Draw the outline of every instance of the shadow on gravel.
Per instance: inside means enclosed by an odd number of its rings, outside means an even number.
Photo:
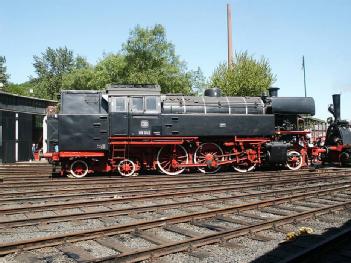
[[[327,231],[320,235],[312,234],[301,235],[290,241],[283,242],[275,249],[263,255],[252,262],[255,263],[267,263],[271,262],[298,263],[316,262],[320,263],[343,262],[351,262],[351,219],[339,228],[329,228]],[[320,242],[325,243],[321,246],[319,246]],[[335,239],[336,235],[339,237]],[[342,233],[342,235],[338,234]]]

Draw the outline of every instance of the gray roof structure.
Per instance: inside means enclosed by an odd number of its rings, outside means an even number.
[[[55,106],[58,102],[53,100],[49,100],[32,97],[24,96],[8,93],[9,92],[0,91],[0,110],[5,111],[20,112],[32,114],[46,115],[46,110],[48,106]]]
[[[119,96],[128,95],[128,96],[133,95],[142,95],[140,96],[149,95],[161,95],[161,89],[159,85],[151,84],[110,84],[106,85],[106,93],[109,95],[115,95]]]

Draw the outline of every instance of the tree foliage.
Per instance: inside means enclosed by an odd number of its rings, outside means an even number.
[[[123,78],[123,74],[125,66],[125,61],[123,56],[119,54],[108,54],[100,61],[99,61],[95,67],[90,66],[83,68],[79,68],[72,71],[68,73],[63,76],[62,85],[62,89],[92,90],[99,90],[105,88],[106,84],[113,83],[125,83],[125,80]]]
[[[203,73],[200,67],[198,67],[197,70],[194,70],[190,72],[191,80],[191,85],[192,92],[196,95],[203,95],[205,89],[208,88],[208,84],[206,78]]]
[[[73,51],[66,47],[54,49],[49,47],[39,56],[34,56],[34,61],[33,65],[35,69],[37,76],[33,81],[35,85],[34,89],[35,95],[46,98],[52,99],[56,99],[56,95],[58,94],[62,87],[62,82],[64,75],[69,73],[76,69],[83,69],[89,66],[84,58],[80,56],[75,57]]]
[[[9,75],[7,73],[7,67],[5,66],[6,60],[5,56],[0,56],[0,83],[2,83],[4,87],[6,87],[8,83]]]
[[[103,89],[106,85],[106,84],[113,83],[125,83],[125,78],[124,73],[126,65],[125,59],[123,55],[119,54],[108,54],[100,61],[98,63],[95,68],[95,78],[96,84],[94,85],[97,85],[99,89]]]
[[[94,82],[95,74],[94,69],[90,67],[86,68],[84,68],[76,69],[71,72],[64,75],[63,74],[62,83],[62,89],[81,90],[89,90],[98,89],[94,86]]]
[[[9,82],[5,87],[4,90],[9,93],[15,94],[23,96],[32,96],[34,95],[30,92],[33,91],[33,83],[32,83],[29,81],[19,84],[17,84]]]
[[[120,53],[106,55],[99,61],[95,67],[85,67],[81,69],[75,69],[68,73],[64,74],[62,84],[62,89],[103,89],[108,83],[136,84],[160,84],[163,93],[183,93],[187,94],[191,92],[192,80],[192,72],[187,70],[184,62],[180,61],[179,57],[175,55],[174,45],[167,40],[165,29],[160,25],[156,25],[151,28],[143,28],[139,26],[132,30],[127,41],[122,45],[122,49]]]
[[[189,72],[187,72],[185,63],[181,61],[175,53],[175,48],[173,44],[166,39],[166,31],[162,25],[157,24],[152,28],[143,28],[139,26],[132,30],[127,41],[122,48],[122,53],[125,58],[126,66],[124,70],[125,83],[139,83],[143,84],[154,83],[160,85],[163,93],[184,93],[186,94],[190,92],[191,85]]]
[[[225,63],[221,63],[215,70],[210,79],[211,87],[220,87],[225,95],[230,96],[259,96],[271,86],[276,81],[276,77],[272,72],[271,68],[267,60],[262,57],[259,61],[252,58],[254,57],[245,52],[235,54],[235,60],[229,69]]]

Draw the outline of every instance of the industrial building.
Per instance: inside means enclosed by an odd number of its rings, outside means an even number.
[[[29,161],[32,157],[32,145],[35,144],[39,149],[42,144],[43,127],[42,122],[48,106],[55,106],[58,102],[51,100],[46,100],[30,97],[20,96],[0,91],[0,163],[11,163],[19,161]]]

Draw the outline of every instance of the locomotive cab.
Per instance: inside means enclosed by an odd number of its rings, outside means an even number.
[[[109,98],[109,102],[110,106],[109,110],[110,118],[110,131],[111,137],[118,136],[157,136],[161,135],[161,127],[159,123],[159,117],[161,110],[160,87],[157,85],[109,85],[107,89],[107,94]]]

